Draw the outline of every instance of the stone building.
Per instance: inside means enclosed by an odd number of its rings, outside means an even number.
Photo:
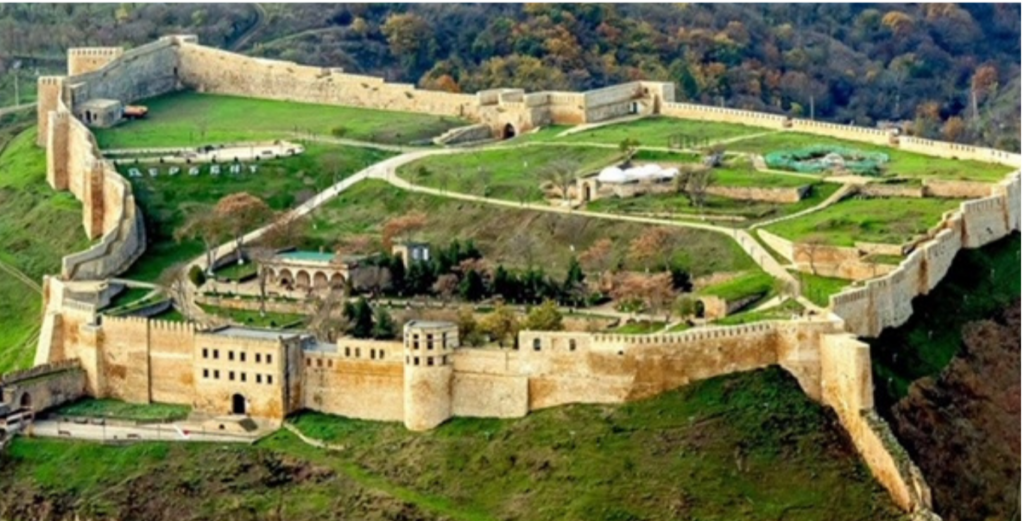
[[[330,253],[307,251],[290,251],[276,254],[271,260],[262,263],[261,269],[268,269],[271,279],[280,287],[288,289],[309,289],[321,291],[330,288],[344,288],[348,281],[359,278],[359,271],[368,259],[368,256],[346,256]]]

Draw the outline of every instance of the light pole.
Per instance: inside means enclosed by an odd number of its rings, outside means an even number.
[[[21,65],[22,64],[20,60],[15,60],[12,66],[12,69],[14,77],[14,106],[20,105],[19,77],[18,76]]]

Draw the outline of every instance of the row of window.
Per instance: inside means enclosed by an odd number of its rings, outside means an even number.
[[[219,380],[221,377],[221,371],[218,369],[203,369],[203,379],[215,379]],[[265,383],[269,385],[273,384],[273,375],[254,374],[256,384],[261,384]],[[237,373],[238,381],[245,383],[249,380],[246,372],[242,372]],[[236,371],[227,371],[227,380],[232,381],[236,380]]]
[[[541,345],[542,343],[540,338],[535,338],[533,341],[533,351],[541,351]],[[568,343],[569,351],[575,351],[577,346],[575,339],[569,339]]]
[[[202,348],[202,359],[210,359],[212,354],[212,359],[220,359],[220,350],[216,349]],[[271,353],[255,353],[255,362],[271,364],[273,359]],[[239,362],[246,362],[247,358],[247,353],[243,351],[238,351],[237,356]],[[227,361],[236,361],[236,353],[232,350],[227,350]]]
[[[426,340],[426,349],[433,350],[434,348],[433,334],[425,334]],[[412,345],[413,349],[418,350],[420,347],[420,336],[418,333],[413,335],[413,340]],[[441,348],[445,347],[447,343],[447,334],[442,332],[440,341]]]
[[[447,355],[443,355],[440,357],[436,357],[430,356],[424,357],[424,362],[426,366],[435,366],[435,358],[439,358],[439,365],[447,365],[448,361],[447,359]],[[407,365],[412,361],[412,365],[417,366],[421,366],[421,357],[411,357],[406,356],[405,361]]]

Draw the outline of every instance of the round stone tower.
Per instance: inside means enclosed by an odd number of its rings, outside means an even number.
[[[425,431],[433,428],[450,418],[452,414],[452,381],[454,349],[458,347],[458,329],[455,324],[447,322],[411,321],[405,325],[403,334],[404,354],[404,421],[406,428],[415,431]]]

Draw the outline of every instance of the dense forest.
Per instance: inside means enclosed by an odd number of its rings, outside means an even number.
[[[159,35],[184,31],[198,34],[203,42],[256,55],[345,68],[436,89],[470,92],[497,86],[519,86],[529,89],[588,89],[640,78],[675,82],[679,99],[864,125],[894,124],[921,136],[1020,150],[1020,4],[488,4],[283,4],[183,5],[149,4],[63,5],[0,5],[0,74],[18,60],[52,61],[71,45],[139,45]]]

